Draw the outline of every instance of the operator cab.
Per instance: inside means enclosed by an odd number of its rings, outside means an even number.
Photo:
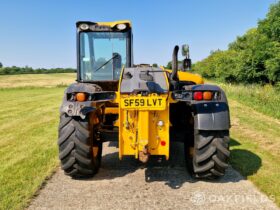
[[[122,67],[132,67],[132,38],[131,23],[128,21],[106,22],[87,22],[81,21],[76,24],[77,28],[78,62],[78,76],[77,81],[80,82],[94,83],[100,85],[104,90],[109,85],[111,90],[116,88],[121,74]]]

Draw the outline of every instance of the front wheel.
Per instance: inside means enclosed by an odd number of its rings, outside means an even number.
[[[228,165],[230,153],[229,148],[229,142],[230,140],[229,135],[229,131],[213,131],[197,130],[194,134],[194,142],[193,151],[191,155],[186,155],[187,161],[188,166],[191,171],[192,175],[197,178],[211,178],[209,179],[218,178],[223,176]]]
[[[81,178],[93,176],[98,170],[100,166],[102,151],[102,142],[94,141],[93,128],[91,127],[88,119],[82,119],[78,117],[71,117],[64,113],[60,115],[59,134],[58,144],[59,148],[59,158],[61,162],[61,168],[64,170],[65,174],[70,176],[74,178]]]

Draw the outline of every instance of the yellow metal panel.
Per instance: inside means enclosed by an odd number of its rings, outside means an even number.
[[[196,84],[204,84],[204,81],[202,77],[198,74],[182,71],[179,70],[178,72],[178,76],[180,81],[190,81],[195,83]],[[168,69],[163,69],[166,71],[170,73],[173,71]]]
[[[138,115],[137,111],[129,111],[121,110],[120,108],[119,119],[119,155],[120,159],[121,159],[123,155],[135,155],[137,159],[138,156],[137,137],[137,127]]]
[[[111,27],[112,28],[116,26],[118,24],[128,24],[130,28],[132,26],[131,22],[128,20],[118,20],[120,21],[108,22],[97,22],[98,25],[102,25]]]
[[[147,149],[149,154],[154,155],[164,155],[168,160],[169,156],[169,103],[166,103],[165,109],[161,110],[123,109],[121,105],[119,108],[119,157],[121,158],[125,155],[133,155],[138,158],[139,153],[145,149]],[[135,96],[130,97],[121,95],[121,100],[124,98],[135,98]],[[153,94],[147,97],[155,97]],[[167,95],[161,97],[163,97],[167,100]]]
[[[119,129],[119,159],[126,155],[132,155],[138,158],[139,152],[143,151],[144,147],[146,147],[148,153],[152,155],[162,155],[169,159],[169,129],[170,125],[169,118],[169,107],[170,99],[169,94],[160,95],[156,94],[149,94],[148,96],[134,95],[121,94],[120,89],[122,77],[124,71],[123,67],[121,74],[119,84],[119,89],[117,93],[117,96],[114,102],[119,104],[119,117],[118,121]],[[164,105],[160,106],[156,101],[155,106],[147,108],[147,106],[138,106],[141,104],[136,104],[136,99],[143,99],[148,101],[152,103],[154,99],[161,99],[164,101]],[[126,99],[132,99],[133,101],[129,107],[124,105]],[[168,85],[168,79],[165,73],[165,78]]]
[[[138,112],[139,116],[137,124],[138,122],[138,137],[137,141],[138,145],[138,151],[144,151],[147,146],[148,146],[149,140],[150,139],[149,136],[149,111],[140,111]]]
[[[169,107],[167,110],[161,111],[150,112],[150,116],[149,135],[149,144],[148,148],[151,155],[165,155],[167,160],[168,158],[169,160],[169,126],[170,128],[169,121]],[[159,126],[158,123],[160,121],[164,122],[162,126]],[[161,145],[163,141],[164,145]]]
[[[204,84],[204,80],[203,79],[200,75],[188,72],[180,71],[178,71],[178,76],[180,81],[192,81],[196,84]]]

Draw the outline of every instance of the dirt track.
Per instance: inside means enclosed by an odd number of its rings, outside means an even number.
[[[40,191],[38,196],[34,199],[28,209],[104,209],[209,209],[278,209],[270,199],[256,189],[251,182],[247,181],[234,170],[229,168],[225,177],[216,181],[198,181],[191,178],[184,166],[183,151],[182,145],[178,143],[171,148],[171,161],[161,161],[153,158],[145,168],[132,158],[127,158],[123,161],[119,161],[116,147],[106,143],[104,147],[102,163],[102,167],[99,172],[94,178],[87,180],[74,180],[64,175],[60,169],[56,173],[44,188]]]

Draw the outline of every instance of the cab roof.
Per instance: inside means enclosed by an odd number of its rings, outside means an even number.
[[[80,25],[85,23],[86,24],[94,25],[105,26],[113,28],[114,27],[119,24],[127,24],[131,29],[132,23],[131,25],[131,21],[127,20],[117,20],[119,21],[107,22],[99,22],[83,21],[78,21],[76,24],[77,28]]]

